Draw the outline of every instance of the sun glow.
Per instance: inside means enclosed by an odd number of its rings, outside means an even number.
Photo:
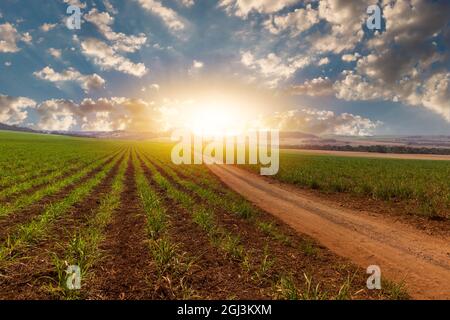
[[[245,126],[244,119],[240,118],[239,116],[232,106],[226,106],[221,103],[207,103],[209,104],[196,106],[187,120],[186,127],[195,134],[204,136],[225,135],[230,135],[237,134],[243,130]]]
[[[160,123],[162,130],[186,129],[198,136],[206,137],[240,135],[250,130],[261,129],[265,124],[260,122],[261,115],[272,112],[274,108],[284,105],[285,101],[282,95],[278,95],[271,91],[236,82],[213,79],[207,82],[203,81],[199,82],[178,84],[162,85],[159,94],[162,101],[160,110],[163,114]]]

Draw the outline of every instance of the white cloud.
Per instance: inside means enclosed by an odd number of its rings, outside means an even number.
[[[448,29],[448,22],[450,18],[450,2],[431,2],[423,0],[389,2],[384,4],[383,11],[386,21],[386,31],[377,34],[366,43],[367,49],[371,51],[365,56],[347,54],[342,56],[343,61],[357,61],[356,70],[348,70],[343,73],[343,77],[334,83],[334,89],[338,98],[349,100],[383,100],[399,102],[409,105],[424,107],[440,115],[450,123],[450,107],[449,103],[450,91],[448,71],[449,56],[438,51],[432,40],[439,34]]]
[[[188,74],[192,76],[194,76],[200,73],[204,66],[204,63],[202,61],[194,60],[191,66],[188,71]]]
[[[118,13],[118,10],[111,4],[110,0],[103,0],[103,3],[107,11],[114,15]]]
[[[330,61],[328,57],[323,57],[325,58],[321,58],[317,63],[318,66],[326,65],[330,63]]]
[[[23,34],[21,38],[21,42],[22,41],[26,43],[31,43],[32,39],[32,36],[27,32]]]
[[[362,56],[358,53],[353,53],[355,54],[346,54],[342,55],[341,59],[346,62],[351,62],[356,61]]]
[[[142,100],[119,97],[114,97],[110,98],[101,98],[96,100],[90,99],[84,99],[78,104],[70,100],[54,99],[45,101],[36,108],[39,118],[39,120],[35,127],[40,129],[49,130],[68,130],[73,129],[77,126],[86,131],[104,131],[119,130],[142,131],[157,131],[160,127],[158,123],[159,112],[148,103]]]
[[[193,63],[192,67],[198,69],[203,68],[204,64],[204,63],[200,61],[194,60]]]
[[[292,12],[286,14],[280,15],[276,15],[272,17],[265,21],[264,25],[270,32],[274,34],[278,34],[283,31],[290,30],[291,36],[295,36],[306,30],[307,30],[320,21],[317,10],[312,9],[311,5],[307,5],[305,9],[296,9]]]
[[[333,82],[329,78],[325,77],[319,77],[311,80],[307,80],[302,84],[297,85],[292,87],[291,93],[299,95],[318,96],[325,96],[334,94],[333,86]]]
[[[63,2],[68,4],[69,5],[73,5],[79,7],[80,9],[84,9],[86,7],[86,3],[79,0],[63,0]]]
[[[306,108],[298,109],[275,113],[275,114],[264,119],[264,123],[267,127],[276,128],[285,131],[299,131],[317,134],[331,134],[357,136],[363,136],[372,135],[374,130],[383,123],[359,116],[347,113],[337,114],[331,111]]]
[[[56,22],[55,24],[48,23],[45,23],[40,26],[40,30],[44,32],[47,32],[55,28],[57,26]]]
[[[93,38],[89,38],[81,42],[82,53],[91,59],[104,70],[115,70],[138,77],[141,77],[146,74],[148,70],[143,63],[134,63],[128,59],[122,56],[117,53],[107,44],[97,39]]]
[[[229,14],[233,14],[239,17],[243,18],[247,17],[250,12],[254,11],[267,14],[277,12],[284,8],[299,2],[298,0],[222,0],[219,2],[219,6],[225,9]]]
[[[306,66],[311,62],[310,58],[301,56],[283,59],[274,53],[269,53],[266,57],[258,59],[249,51],[245,51],[241,53],[241,63],[247,67],[256,71],[267,80],[267,84],[271,87],[276,87],[281,81],[289,79],[296,71]]]
[[[55,58],[60,59],[62,55],[62,51],[60,49],[50,48],[49,47],[48,52],[49,54]]]
[[[28,43],[32,42],[32,36],[28,33],[20,34],[17,30],[12,24],[8,23],[3,23],[5,24],[0,24],[0,53],[14,53],[20,51],[17,45],[17,41],[22,41]]]
[[[191,7],[195,4],[195,0],[177,0],[181,3],[180,4],[186,7]]]
[[[47,130],[69,130],[72,126],[76,125],[76,121],[74,113],[75,104],[70,101],[51,99],[39,104],[36,110],[39,116],[39,122],[34,126],[38,129]]]
[[[173,10],[169,8],[164,6],[161,1],[155,0],[137,0],[143,8],[149,12],[160,17],[170,30],[176,31],[181,30],[185,28],[185,24],[180,16]]]
[[[374,3],[372,0],[349,1],[343,0],[320,0],[318,8],[319,18],[327,23],[329,30],[328,32],[318,32],[310,36],[308,40],[311,45],[311,51],[314,53],[321,53],[328,52],[339,53],[345,50],[352,50],[358,42],[362,40],[364,33],[362,26],[367,17],[366,10],[369,5]]]
[[[343,71],[344,78],[342,80],[336,81],[334,85],[334,89],[336,93],[336,97],[346,100],[369,100],[380,99],[384,100],[394,98],[393,93],[389,90],[385,90],[378,87],[360,75],[356,74],[352,71]]]
[[[3,64],[7,67],[9,67],[13,64],[9,61],[7,61]]]
[[[24,97],[13,97],[5,95],[0,94],[0,122],[5,123],[11,125],[17,125],[23,123],[27,119],[28,115],[27,108],[33,108],[36,106],[36,102],[34,100]]]
[[[421,103],[427,108],[443,116],[446,120],[446,121],[450,122],[450,73],[443,72],[432,75],[425,83],[423,95],[421,98]]]
[[[147,91],[147,89],[148,89],[152,91],[159,91],[160,89],[160,85],[156,83],[151,84],[150,86],[146,87],[142,87],[141,90],[143,92]]]
[[[100,32],[105,38],[113,43],[113,47],[115,51],[130,52],[134,52],[142,47],[147,41],[147,37],[142,33],[136,36],[134,35],[126,35],[122,33],[118,33],[113,31],[111,26],[112,26],[114,22],[114,18],[107,12],[100,12],[95,8],[87,13],[84,17],[87,21],[93,24],[97,27]]]
[[[85,92],[88,92],[94,89],[98,89],[103,88],[106,82],[103,78],[96,74],[88,75],[84,75],[79,72],[73,68],[70,68],[60,73],[56,72],[50,67],[48,66],[38,72],[34,72],[33,75],[40,79],[45,80],[50,82],[59,83],[66,82],[70,81],[78,83]]]

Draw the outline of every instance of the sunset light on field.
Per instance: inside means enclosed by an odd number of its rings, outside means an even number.
[[[26,300],[75,301],[107,300],[118,303],[140,300],[145,316],[162,314],[169,319],[276,319],[309,312],[331,311],[336,300],[450,300],[450,0],[46,0],[0,0],[0,302]],[[23,310],[14,303],[11,312]]]

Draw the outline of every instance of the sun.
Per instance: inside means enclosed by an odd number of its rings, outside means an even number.
[[[233,135],[239,134],[243,130],[245,129],[246,121],[243,115],[238,113],[236,103],[230,100],[223,100],[209,99],[195,104],[186,120],[186,125],[188,129],[196,135],[208,137],[216,136]]]

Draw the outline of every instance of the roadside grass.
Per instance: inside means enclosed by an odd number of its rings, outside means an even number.
[[[407,294],[406,286],[404,282],[405,281],[395,282],[394,282],[384,278],[382,278],[381,283],[382,290],[386,293],[387,298],[391,300],[407,300],[410,298],[408,292]]]
[[[299,249],[305,254],[312,257],[317,257],[320,251],[320,250],[313,241],[312,241],[308,239],[305,239],[301,241]]]
[[[74,204],[83,200],[107,175],[120,158],[120,154],[115,156],[114,160],[103,167],[97,174],[82,185],[78,186],[65,198],[54,203],[48,204],[44,209],[42,214],[38,216],[30,222],[24,225],[19,226],[17,231],[16,231],[5,240],[0,246],[0,261],[5,259],[12,258],[23,248],[39,240],[44,235],[45,235],[49,226],[56,219],[65,213]]]
[[[290,237],[281,232],[272,222],[258,221],[257,224],[258,228],[264,233],[269,236],[273,239],[279,241],[284,244],[287,245],[291,244],[291,240]]]
[[[450,161],[390,159],[346,157],[304,154],[297,152],[284,151],[280,152],[280,171],[273,178],[283,182],[313,189],[328,193],[346,193],[362,197],[366,197],[386,202],[401,202],[408,206],[408,213],[435,219],[450,219]],[[258,166],[243,166],[252,171],[259,171]]]
[[[269,244],[267,243],[264,248],[263,258],[261,260],[258,268],[254,273],[254,279],[261,283],[266,281],[271,278],[270,274],[273,269],[275,262],[275,260],[270,257],[269,248]]]
[[[337,293],[322,290],[320,282],[313,281],[313,276],[306,273],[302,274],[304,279],[302,288],[297,287],[292,274],[285,275],[281,275],[275,285],[275,298],[285,300],[347,300],[352,299],[350,292],[355,275],[351,276],[349,275],[339,289]]]

